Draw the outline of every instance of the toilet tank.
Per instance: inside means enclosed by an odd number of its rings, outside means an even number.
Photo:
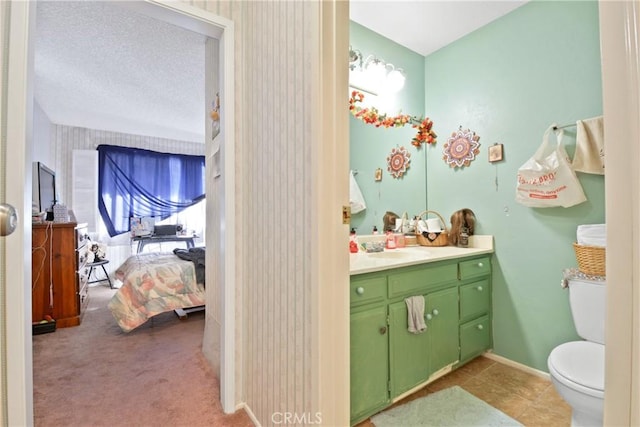
[[[569,294],[571,310],[575,327],[579,336],[588,341],[604,344],[605,311],[606,303],[606,292],[605,281],[596,281],[578,280],[574,279],[569,281]]]

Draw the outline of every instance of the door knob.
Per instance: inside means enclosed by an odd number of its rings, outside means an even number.
[[[432,309],[434,310],[432,312],[434,316],[437,316],[439,313],[440,312],[436,309]]]
[[[12,205],[8,204],[0,204],[0,236],[5,236],[9,235],[16,229],[18,220],[18,216],[16,210]]]
[[[387,329],[386,327],[381,327],[379,330],[380,334],[383,335],[386,333]]]

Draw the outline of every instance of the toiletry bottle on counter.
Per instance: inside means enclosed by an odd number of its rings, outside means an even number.
[[[350,234],[350,238],[349,247],[350,253],[357,253],[358,251],[358,244],[357,239],[356,232],[354,228],[352,228]]]
[[[386,249],[394,249],[396,248],[396,244],[394,235],[391,231],[387,231],[386,236]]]
[[[468,246],[469,238],[468,230],[466,227],[462,227],[459,238],[458,246],[465,248],[469,247]]]
[[[377,225],[376,227],[374,224],[372,234],[375,235],[379,234],[378,233]]]

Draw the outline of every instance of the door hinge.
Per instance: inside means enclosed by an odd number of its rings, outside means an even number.
[[[387,314],[386,321],[386,323],[389,327],[390,323],[390,318]]]
[[[342,208],[342,220],[343,224],[350,224],[351,216],[351,210],[350,206],[348,206],[344,205]]]

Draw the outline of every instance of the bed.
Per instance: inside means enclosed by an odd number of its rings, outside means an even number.
[[[123,284],[109,302],[108,306],[121,329],[125,332],[129,332],[144,323],[152,317],[163,312],[196,308],[204,308],[206,298],[203,277],[204,260],[201,268],[196,269],[197,263],[189,258],[189,251],[196,250],[204,251],[203,247],[187,250],[176,250],[177,253],[144,253],[131,256],[116,270],[115,275]]]

